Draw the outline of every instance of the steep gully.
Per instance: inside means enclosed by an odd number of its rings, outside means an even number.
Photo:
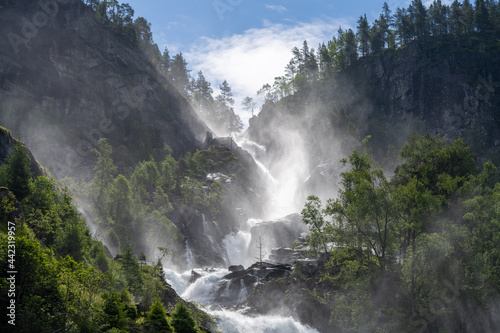
[[[292,318],[278,315],[257,315],[251,309],[240,306],[257,285],[275,277],[287,277],[291,272],[291,261],[287,264],[278,264],[279,258],[274,265],[254,263],[260,254],[256,245],[259,238],[267,237],[263,244],[264,262],[276,255],[276,250],[272,251],[269,244],[291,247],[293,241],[307,230],[296,213],[297,208],[293,206],[294,192],[304,180],[304,172],[280,172],[278,177],[274,177],[265,165],[266,152],[265,148],[243,137],[234,136],[234,141],[252,155],[268,185],[272,199],[268,206],[266,218],[271,221],[266,222],[250,217],[237,233],[227,235],[220,244],[214,241],[206,217],[202,215],[203,232],[209,238],[212,252],[227,253],[225,260],[227,268],[197,268],[195,259],[189,239],[186,240],[186,251],[185,255],[188,269],[184,271],[177,271],[173,269],[165,269],[166,280],[182,298],[204,305],[206,311],[217,318],[220,329],[225,333],[251,332],[288,333],[311,333],[317,330],[301,324]],[[273,238],[272,243],[269,237]]]

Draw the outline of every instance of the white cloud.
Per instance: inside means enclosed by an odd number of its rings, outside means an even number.
[[[266,23],[262,28],[248,30],[242,33],[218,39],[204,38],[194,45],[190,49],[185,55],[190,68],[196,73],[201,69],[205,76],[212,84],[213,88],[217,90],[219,83],[226,79],[231,87],[235,100],[235,109],[242,119],[246,123],[251,114],[241,111],[241,102],[245,96],[255,97],[257,90],[261,88],[263,84],[268,83],[272,84],[275,77],[283,75],[285,67],[291,58],[291,50],[294,46],[301,47],[304,40],[308,41],[309,46],[315,48],[322,42],[326,42],[335,35],[340,25],[344,28],[350,28],[347,20],[341,19],[331,19],[327,21],[318,19],[309,23],[296,22],[290,25]]]
[[[283,12],[287,11],[287,8],[283,6],[279,5],[271,5],[267,4],[264,6],[268,9],[282,13]]]

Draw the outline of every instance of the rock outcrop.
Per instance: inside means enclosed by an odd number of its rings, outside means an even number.
[[[262,252],[269,256],[274,248],[290,248],[303,234],[308,232],[308,228],[302,221],[298,214],[292,214],[285,217],[272,221],[268,221],[257,224],[250,229],[253,244],[261,241],[262,245]],[[249,250],[249,258],[259,258],[260,253],[260,249],[253,245]]]
[[[291,265],[283,264],[273,264],[265,262],[256,263],[246,269],[242,267],[233,267],[228,269],[229,273],[223,276],[216,287],[211,296],[212,300],[211,304],[226,307],[231,307],[241,305],[252,292],[259,286],[275,280],[289,277],[292,271]],[[192,270],[190,281],[192,283],[198,280],[204,275],[212,273],[211,269],[203,270]]]
[[[171,147],[175,156],[194,150],[202,145],[207,128],[177,89],[161,74],[142,53],[135,39],[118,33],[80,1],[56,1],[57,6],[46,9],[43,2],[20,1],[0,11],[0,123],[10,129],[15,137],[20,137],[33,151],[38,160],[56,176],[75,175],[82,176],[89,175],[96,160],[91,151],[101,137],[106,137],[113,147],[115,162],[123,168],[161,152],[165,143]],[[44,22],[31,22],[36,18],[44,17]]]
[[[34,177],[48,174],[45,169],[38,163],[29,149],[21,142],[13,137],[10,131],[0,126],[0,165],[2,165],[12,150],[15,149],[16,144],[21,144],[24,150],[27,154],[30,160],[30,169]]]

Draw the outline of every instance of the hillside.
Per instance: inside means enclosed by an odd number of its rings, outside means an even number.
[[[307,158],[309,170],[312,176],[302,187],[302,194],[298,193],[299,203],[310,193],[332,195],[337,191],[323,187],[327,179],[328,187],[336,183],[332,176],[341,169],[338,161],[356,149],[369,152],[385,170],[392,172],[397,163],[397,152],[412,134],[438,134],[449,141],[461,137],[472,146],[480,161],[492,160],[496,164],[500,164],[500,119],[497,111],[500,107],[500,65],[498,35],[493,33],[480,33],[473,35],[457,37],[439,36],[413,41],[395,50],[390,49],[360,58],[346,69],[337,71],[330,76],[313,81],[307,86],[276,101],[266,101],[259,114],[251,119],[246,135],[251,139],[267,147],[274,160],[270,161],[271,169],[284,156],[295,154],[298,148]]]
[[[161,75],[142,52],[136,39],[136,32],[129,28],[116,28],[79,1],[54,2],[57,6],[45,7],[31,1],[18,1],[0,10],[0,122],[31,147],[37,159],[57,176],[74,175],[89,177],[96,158],[90,153],[101,137],[106,137],[115,149],[115,159],[125,167],[161,153],[165,144],[170,146],[175,157],[194,150],[203,143],[207,128],[176,88]]]

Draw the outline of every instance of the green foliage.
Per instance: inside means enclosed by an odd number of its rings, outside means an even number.
[[[112,152],[112,148],[105,138],[103,138],[98,141],[98,147],[93,149],[92,152],[98,156],[98,160],[96,165],[94,168],[94,177],[89,185],[91,189],[90,193],[91,193],[93,199],[101,210],[105,211],[107,207],[107,200],[109,197],[109,192],[117,169],[111,157]]]
[[[448,331],[457,331],[467,320],[456,315],[465,309],[464,304],[483,306],[494,300],[500,290],[500,273],[498,264],[500,257],[499,220],[500,184],[493,184],[498,178],[498,171],[491,162],[486,162],[479,173],[472,150],[459,139],[448,143],[437,136],[413,137],[402,149],[403,164],[398,166],[391,181],[386,180],[381,170],[374,168],[368,156],[354,152],[348,160],[352,170],[342,173],[341,189],[336,200],[330,199],[326,208],[322,210],[319,198],[310,196],[302,213],[303,220],[312,230],[307,240],[313,249],[327,239],[338,247],[328,249],[328,257],[318,279],[338,292],[332,304],[325,303],[332,311],[332,323],[346,331],[374,331],[376,327],[381,331],[404,327],[408,330],[416,330],[418,325],[436,323]],[[380,296],[390,291],[397,291],[397,299],[391,300]]]
[[[76,327],[85,328],[86,332],[97,331],[98,327],[97,322],[100,317],[101,304],[100,303],[100,295],[104,280],[102,274],[97,270],[93,268],[84,268],[84,265],[75,261],[69,256],[57,262],[57,267],[59,282],[59,289],[65,305],[65,315],[66,331],[73,331]]]
[[[309,228],[309,234],[307,237],[307,241],[313,253],[317,254],[321,252],[327,253],[329,250],[329,243],[333,241],[333,227],[331,223],[324,218],[322,209],[321,208],[321,202],[319,198],[311,195],[307,199],[305,206],[301,213],[302,220]]]
[[[154,303],[152,304],[151,309],[148,313],[147,316],[148,323],[153,327],[155,332],[172,332],[172,328],[168,322],[163,304],[160,299],[156,299]],[[181,332],[176,329],[176,332]]]
[[[124,329],[126,325],[126,319],[123,303],[121,299],[120,294],[112,292],[108,292],[103,294],[104,303],[103,308],[104,315],[103,318],[103,325],[105,331],[112,328]]]
[[[360,287],[351,291],[344,295],[339,295],[335,299],[333,309],[331,316],[331,321],[332,321],[346,332],[374,332],[375,326],[370,320],[373,314],[372,308],[373,306],[373,301],[369,291],[366,288]]]
[[[38,242],[21,235],[17,225],[15,267],[17,272],[15,281],[17,293],[16,302],[16,326],[20,328],[19,332],[52,332],[64,328],[65,323],[64,319],[59,314],[64,313],[64,307],[63,296],[59,290],[58,271],[53,259],[43,251]],[[8,240],[7,236],[3,235],[0,239],[0,252],[1,258],[7,258]],[[0,260],[2,272],[10,271],[7,260]],[[5,278],[1,280],[2,290],[6,290],[7,286],[7,281]]]
[[[127,286],[135,293],[139,292],[142,288],[142,276],[139,265],[133,253],[133,248],[131,244],[127,241],[124,246],[124,248],[121,259],[122,268],[127,282]]]
[[[355,287],[359,285],[365,285],[371,276],[375,276],[378,269],[378,263],[376,259],[369,251],[365,250],[346,248],[342,249],[340,248],[332,251],[328,260],[325,265],[325,270],[322,279],[334,286],[341,286],[342,288]]]
[[[30,159],[23,146],[20,142],[16,143],[14,149],[9,154],[4,163],[0,168],[0,186],[5,186],[13,193],[19,202],[23,201],[27,197],[29,196],[32,190],[31,186],[32,174],[30,167]]]
[[[177,303],[176,307],[172,315],[172,325],[174,328],[176,333],[197,333],[198,331],[196,327],[196,324],[189,310],[182,300],[181,302]]]

